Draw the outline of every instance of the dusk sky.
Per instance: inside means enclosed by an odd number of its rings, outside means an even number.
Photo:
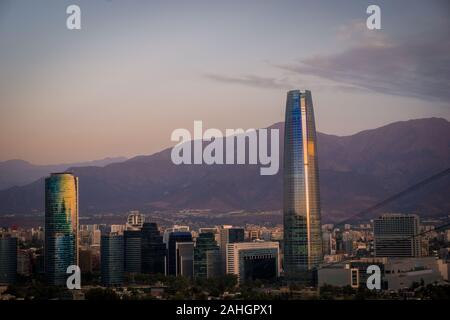
[[[42,0],[36,1],[0,0],[0,161],[19,158],[38,164],[48,164],[98,159],[110,156],[132,156],[153,153],[171,145],[170,136],[174,129],[185,128],[193,131],[193,120],[203,120],[204,127],[225,128],[251,128],[266,127],[283,120],[287,90],[296,88],[312,90],[318,132],[346,135],[377,127],[396,121],[427,117],[450,118],[450,1],[245,1],[196,1]],[[66,25],[66,6],[77,3],[81,8],[82,30],[67,30]],[[374,3],[381,7],[381,30],[367,30],[366,25],[366,7]]]

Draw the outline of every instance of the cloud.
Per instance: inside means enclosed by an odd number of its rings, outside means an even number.
[[[254,75],[234,76],[229,76],[217,74],[206,74],[206,77],[210,79],[218,82],[227,83],[232,83],[261,88],[268,89],[288,89],[293,87],[286,79],[279,79],[268,77],[262,77]]]
[[[362,24],[356,23],[349,27],[339,30],[337,37],[352,37],[352,33],[356,35],[359,40],[352,43],[359,43],[342,52],[326,55],[319,55],[303,59],[296,63],[288,65],[277,65],[282,69],[287,70],[297,75],[306,76],[312,76],[333,81],[339,84],[352,87],[356,90],[361,89],[384,94],[420,98],[420,99],[446,102],[450,102],[450,37],[429,37],[424,40],[419,40],[402,43],[396,43],[375,32],[373,37],[366,33],[373,31],[358,32]]]

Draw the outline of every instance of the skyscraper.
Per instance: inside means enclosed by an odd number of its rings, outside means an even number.
[[[144,223],[142,229],[142,273],[153,274],[160,273],[165,274],[166,253],[167,251],[166,246],[163,242],[163,238],[159,231],[156,223]]]
[[[229,225],[222,225],[219,229],[220,245],[221,267],[221,273],[224,274],[226,273],[226,266],[227,256],[226,258],[227,250],[227,244],[231,243],[235,243],[244,242],[245,238],[245,232],[244,228],[236,227]]]
[[[196,240],[194,251],[194,277],[204,279],[216,277],[220,275],[220,258],[219,247],[215,239],[215,234],[211,232],[204,232],[199,234],[198,238]]]
[[[315,123],[311,92],[307,90],[303,92],[299,90],[288,91],[287,97],[285,118],[283,195],[284,235],[284,267],[285,275],[288,280],[311,282],[314,268],[323,260],[322,246],[320,201],[318,164]]]
[[[184,276],[189,278],[193,278],[194,266],[193,262],[194,260],[194,242],[187,242],[181,241],[183,242],[176,242],[176,276]]]
[[[132,273],[141,273],[142,261],[142,256],[141,258],[142,250],[142,235],[141,230],[125,230],[123,236],[124,234],[124,242],[125,272]]]
[[[169,237],[168,242],[168,252],[167,275],[179,275],[179,270],[180,264],[177,262],[180,262],[180,259],[177,259],[179,254],[179,247],[178,243],[192,243],[192,236],[191,232],[185,231],[177,231],[169,233]],[[186,250],[181,250],[184,251]]]
[[[12,284],[16,281],[17,259],[17,238],[6,235],[0,235],[0,284]]]
[[[385,214],[374,220],[374,253],[376,257],[417,257],[421,255],[420,238],[418,235],[420,223],[418,215],[396,214]]]
[[[101,236],[101,281],[104,286],[119,286],[123,284],[124,272],[124,237],[114,232],[109,232],[111,233],[106,233]]]
[[[45,179],[45,270],[48,283],[54,285],[65,285],[67,276],[66,271],[68,266],[73,265],[78,265],[78,178],[70,173],[54,173]]]

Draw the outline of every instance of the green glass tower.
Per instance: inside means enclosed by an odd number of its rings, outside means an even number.
[[[66,285],[67,275],[66,273],[67,267],[71,265],[78,265],[78,178],[70,173],[54,173],[45,180],[45,270],[48,283],[54,285]]]
[[[199,278],[203,279],[212,278],[216,277],[220,275],[220,254],[219,247],[215,239],[215,234],[211,232],[203,232],[205,233],[200,233],[197,239],[194,250],[194,278],[198,279]]]
[[[310,91],[293,90],[288,92],[286,105],[284,143],[283,205],[284,225],[284,267],[285,277],[289,280],[311,282],[314,269],[323,261],[321,227],[321,215],[319,185],[319,177],[316,134],[312,99]]]

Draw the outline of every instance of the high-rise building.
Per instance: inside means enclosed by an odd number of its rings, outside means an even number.
[[[16,279],[17,267],[17,238],[6,235],[0,235],[0,284],[11,284],[15,283]]]
[[[176,276],[184,276],[189,278],[193,278],[194,266],[194,242],[176,242]]]
[[[142,256],[141,258],[142,250],[142,234],[141,230],[125,230],[123,236],[124,234],[124,254],[125,272],[132,273],[141,273],[142,261]]]
[[[190,232],[190,230],[189,226],[174,225],[173,227],[165,229],[164,233],[163,234],[163,241],[167,246],[169,242],[169,237],[171,233],[176,232]]]
[[[19,249],[17,253],[17,273],[21,275],[28,276],[32,275],[32,253],[31,249]]]
[[[106,233],[101,236],[101,281],[104,286],[119,286],[123,284],[124,272],[124,237],[116,233],[110,232],[112,233]]]
[[[245,232],[244,228],[236,227],[229,225],[222,225],[219,229],[220,246],[221,266],[221,273],[224,274],[226,273],[226,265],[227,257],[226,259],[227,249],[227,244],[232,243],[237,243],[245,241]]]
[[[284,223],[284,269],[285,275],[288,280],[311,282],[313,271],[323,260],[321,227],[321,215],[319,185],[319,177],[316,132],[311,92],[307,90],[303,92],[299,90],[288,91],[286,105],[284,143],[283,207]]]
[[[374,227],[374,255],[377,257],[419,257],[421,254],[421,243],[420,236],[418,236],[420,228],[420,221],[418,215],[400,214],[385,214],[374,220],[373,229]]]
[[[79,250],[79,266],[81,270],[82,273],[91,273],[93,270],[93,253],[91,249],[89,248],[83,248]]]
[[[171,232],[168,236],[168,244],[167,249],[168,247],[167,266],[167,275],[178,275],[179,269],[179,265],[180,259],[177,259],[179,246],[176,245],[179,243],[184,243],[182,242],[192,243],[192,236],[191,232],[185,231],[177,231]]]
[[[211,232],[204,232],[199,234],[198,238],[196,239],[194,251],[194,277],[203,279],[212,278],[216,277],[220,275],[220,256],[219,247],[215,239],[215,234]]]
[[[255,280],[259,279],[274,280],[279,276],[280,272],[279,243],[277,242],[270,242],[259,241],[255,242],[244,242],[227,244],[227,264],[226,266],[227,274],[235,274],[238,278],[239,284],[248,280]]]
[[[166,266],[166,260],[167,250],[166,246],[163,242],[163,238],[160,232],[156,223],[144,223],[142,229],[142,273],[151,274],[157,274],[155,273],[165,274]]]
[[[45,179],[45,270],[48,283],[54,285],[65,285],[67,276],[66,272],[69,265],[78,265],[78,178],[70,173],[54,173]]]

